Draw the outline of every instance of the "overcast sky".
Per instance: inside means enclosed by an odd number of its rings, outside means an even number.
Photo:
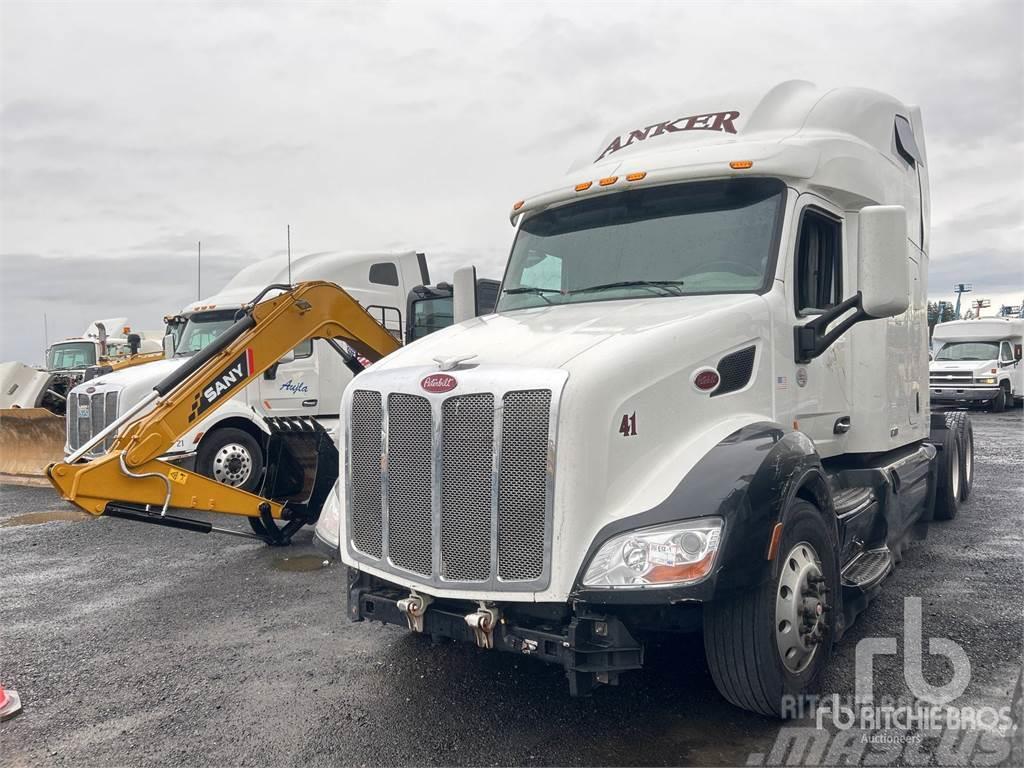
[[[0,5],[0,163],[1,360],[40,361],[45,311],[51,339],[80,333],[93,318],[127,314],[135,328],[158,328],[162,317],[196,297],[195,241],[203,240],[203,294],[210,294],[244,263],[285,250],[285,225],[291,223],[293,252],[413,248],[427,252],[435,280],[449,277],[454,266],[475,262],[484,276],[499,276],[510,242],[509,205],[564,172],[578,153],[589,152],[620,118],[699,93],[766,87],[790,78],[877,88],[924,109],[933,199],[931,295],[948,299],[953,282],[973,282],[976,295],[1016,305],[1024,294],[1024,66],[1024,2],[919,3],[591,3],[587,4],[381,3],[308,4],[42,3]]]

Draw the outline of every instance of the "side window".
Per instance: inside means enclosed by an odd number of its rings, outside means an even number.
[[[1014,359],[1013,351],[1008,341],[1002,341],[1000,347],[1000,360],[1003,362],[1012,362]]]
[[[372,283],[385,285],[398,286],[399,282],[397,268],[394,263],[386,262],[371,265],[369,273],[369,282]]]
[[[295,360],[311,357],[313,352],[313,339],[308,339],[294,348],[293,352]]]
[[[808,208],[802,214],[797,247],[795,273],[796,308],[797,314],[828,309],[842,301],[842,226],[839,220],[819,210]]]

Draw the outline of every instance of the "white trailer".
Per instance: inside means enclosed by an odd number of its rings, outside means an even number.
[[[933,334],[933,359],[929,367],[929,388],[932,402],[938,404],[975,405],[987,404],[998,413],[1024,399],[1024,366],[1021,361],[1024,350],[1024,320],[1005,317],[994,317],[974,320],[954,321],[936,325]]]
[[[578,695],[643,665],[644,638],[652,631],[703,630],[710,671],[722,695],[740,707],[778,715],[787,697],[808,691],[827,663],[833,646],[891,571],[906,541],[922,534],[932,517],[950,518],[969,493],[972,443],[967,417],[930,414],[927,388],[928,169],[920,111],[880,92],[789,82],[748,98],[714,96],[623,124],[556,185],[513,204],[515,234],[495,314],[460,323],[392,354],[354,379],[343,395],[339,480],[316,526],[317,540],[349,567],[348,617],[375,620],[560,664]]]

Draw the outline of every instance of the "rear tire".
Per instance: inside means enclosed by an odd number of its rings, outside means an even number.
[[[797,500],[787,514],[778,556],[765,583],[751,591],[712,601],[704,605],[704,644],[709,667],[716,686],[723,697],[738,707],[769,716],[784,717],[785,697],[808,693],[830,659],[834,632],[834,597],[839,592],[839,577],[833,537],[819,510],[807,501]]]
[[[959,411],[946,414],[947,429],[954,429],[959,433],[961,446],[960,457],[960,487],[959,500],[962,504],[969,499],[973,484],[974,454],[973,427],[969,415],[965,412]]]
[[[959,509],[960,494],[962,489],[961,476],[962,456],[961,439],[959,430],[955,428],[946,428],[944,435],[942,449],[938,456],[939,465],[937,481],[936,502],[934,517],[937,520],[951,520],[955,518]]]

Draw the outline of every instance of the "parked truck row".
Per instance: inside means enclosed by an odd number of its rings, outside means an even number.
[[[926,313],[930,204],[921,111],[878,92],[792,81],[744,98],[713,96],[622,125],[576,164],[561,182],[512,205],[513,242],[493,312],[452,312],[454,322],[399,349],[391,334],[416,334],[392,310],[410,281],[396,262],[391,303],[361,298],[351,280],[274,285],[268,273],[227,297],[189,308],[197,326],[226,301],[232,317],[143,395],[120,401],[117,416],[47,474],[64,497],[92,513],[208,532],[210,525],[186,516],[189,508],[246,516],[269,539],[316,520],[316,542],[348,567],[347,615],[561,665],[573,694],[584,694],[644,665],[644,645],[654,633],[702,631],[711,674],[722,696],[744,709],[779,716],[789,698],[812,690],[844,632],[877,593],[909,542],[925,535],[930,521],[955,517],[973,484],[973,435],[968,414],[930,408]],[[166,461],[173,445],[184,454],[233,412],[241,391],[252,421],[315,399],[336,422],[329,440],[318,438],[312,485],[286,495],[277,486],[290,469],[276,458],[257,489],[221,482]],[[296,368],[295,350],[310,338],[357,375],[320,379],[316,392],[291,390],[313,380]],[[457,276],[452,292],[456,306],[477,287]],[[173,351],[192,344],[188,322]]]

